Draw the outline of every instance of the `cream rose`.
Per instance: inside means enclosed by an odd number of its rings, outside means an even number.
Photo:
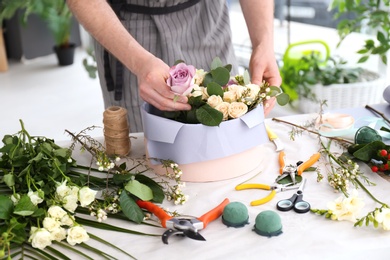
[[[247,87],[250,90],[249,93],[248,97],[252,99],[253,100],[255,99],[260,91],[260,86],[256,84],[248,84]]]
[[[223,102],[222,97],[218,95],[214,95],[210,96],[207,100],[207,103],[212,107],[214,108]]]
[[[76,209],[78,205],[78,198],[76,194],[76,196],[72,195],[67,195],[63,200],[63,207],[67,210],[73,213]]]
[[[240,117],[245,114],[247,113],[248,109],[247,105],[243,104],[245,103],[238,102],[234,102],[230,104],[228,109],[228,113],[231,118],[236,118]]]
[[[63,198],[70,193],[70,188],[66,185],[67,181],[63,181],[65,182],[59,183],[61,184],[57,186],[56,190],[56,194],[61,198]]]
[[[58,227],[58,228],[53,230],[53,231],[50,232],[51,236],[51,239],[59,242],[65,239],[66,237],[66,233],[67,235],[66,229],[62,228],[63,227]]]
[[[49,217],[45,217],[43,221],[43,227],[49,231],[51,232],[56,229],[60,227],[61,223],[57,220],[53,218]]]
[[[221,112],[222,112],[223,116],[223,121],[228,120],[229,115],[228,113],[228,109],[230,104],[227,102],[223,102],[221,103],[214,108]]]
[[[207,72],[202,69],[196,69],[196,72],[194,78],[194,83],[198,85],[201,85]]]
[[[30,241],[32,245],[32,247],[40,249],[44,249],[46,247],[51,245],[52,243],[51,235],[49,231],[43,228],[36,228],[31,230],[33,231],[29,239],[29,243]]]
[[[62,226],[66,226],[70,227],[74,225],[75,218],[71,215],[68,214],[66,215],[60,219],[61,224]]]
[[[67,242],[71,245],[73,246],[80,243],[85,242],[89,239],[89,237],[85,229],[81,226],[75,226],[69,229],[68,228],[67,237]]]
[[[223,100],[224,101],[230,103],[235,102],[237,101],[237,97],[235,92],[231,91],[226,91],[225,93],[224,91]]]
[[[201,88],[202,87],[200,87],[197,85],[195,83],[192,91],[189,96],[197,97],[199,96],[203,96],[203,92]]]
[[[243,94],[243,93],[246,89],[246,87],[245,86],[237,85],[233,84],[233,85],[228,86],[228,90],[235,93],[236,97],[237,98],[241,97]]]
[[[80,204],[82,207],[86,207],[92,203],[95,199],[95,197],[97,193],[97,191],[93,190],[88,187],[84,187],[79,190],[78,198],[79,197]]]
[[[66,215],[67,215],[66,211],[61,208],[60,206],[54,205],[52,206],[48,209],[48,213],[50,217],[57,219],[61,219],[62,218]]]

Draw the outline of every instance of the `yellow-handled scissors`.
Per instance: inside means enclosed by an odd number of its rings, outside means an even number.
[[[266,184],[247,183],[243,183],[236,186],[235,189],[239,191],[241,190],[250,189],[254,189],[269,190],[271,191],[266,197],[256,200],[251,201],[250,205],[252,206],[256,206],[264,204],[272,200],[275,196],[277,192],[282,192],[288,190],[296,189],[300,186],[297,185],[291,186],[291,183],[287,184],[266,185]]]

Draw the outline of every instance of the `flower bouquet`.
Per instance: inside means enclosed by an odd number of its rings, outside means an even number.
[[[253,171],[260,163],[262,159],[260,145],[269,141],[265,130],[264,121],[263,102],[272,97],[276,97],[280,105],[288,103],[288,97],[282,93],[278,87],[274,87],[265,82],[261,86],[250,83],[248,72],[231,78],[230,73],[231,65],[223,66],[221,61],[217,57],[211,65],[211,70],[208,72],[180,62],[171,68],[167,83],[175,94],[187,96],[192,109],[188,111],[164,112],[158,110],[148,104],[143,104],[141,109],[146,143],[146,150],[152,166],[160,174],[159,163],[153,158],[176,161],[183,171],[182,179],[186,181],[205,182],[231,178]]]
[[[133,166],[128,169],[125,163],[116,166],[117,158],[108,157],[103,148],[102,144],[87,135],[84,130],[78,134],[68,133],[72,136],[73,142],[70,148],[62,148],[51,139],[45,137],[31,136],[25,129],[21,120],[22,130],[14,135],[5,135],[2,141],[3,145],[0,149],[0,259],[6,256],[10,259],[22,256],[33,259],[57,259],[53,256],[66,256],[63,250],[70,251],[78,257],[86,256],[86,252],[107,258],[110,256],[102,249],[88,245],[88,240],[92,239],[104,246],[108,246],[124,253],[129,257],[133,257],[123,250],[88,232],[85,226],[134,234],[151,235],[113,226],[107,223],[101,223],[109,217],[141,223],[144,221],[145,214],[136,203],[136,199],[151,200],[160,204],[166,196],[172,198],[176,204],[183,204],[187,198],[180,191],[180,177],[174,177],[177,185],[172,187],[167,181],[159,181],[143,174],[148,168],[140,161],[136,161]],[[77,144],[81,144],[81,150],[89,152],[96,163],[96,168],[80,166],[71,156]],[[79,244],[79,248],[71,247]],[[57,249],[52,248],[57,245]]]

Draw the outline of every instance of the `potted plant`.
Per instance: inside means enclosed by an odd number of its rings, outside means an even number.
[[[346,13],[354,14],[355,19],[347,19],[341,20],[337,27],[338,33],[340,37],[340,41],[339,44],[349,35],[353,32],[360,32],[364,29],[376,34],[376,41],[372,40],[373,39],[366,40],[364,46],[357,52],[363,56],[359,59],[358,63],[362,63],[368,60],[371,55],[378,55],[383,63],[387,64],[388,57],[387,55],[390,48],[390,1],[386,0],[355,0],[351,1],[341,0],[333,0],[330,5],[330,9],[338,11],[335,14],[335,19]]]
[[[70,37],[73,20],[73,16],[67,5],[65,0],[3,0],[0,4],[0,25],[4,19],[8,19],[14,16],[17,11],[23,11],[22,22],[26,24],[29,15],[34,14],[40,17],[47,25],[53,36],[55,43],[54,50],[58,57],[59,65],[64,66],[73,64],[75,46],[76,45],[70,42]]]
[[[335,109],[351,107],[357,107],[372,103],[376,103],[381,99],[384,82],[382,77],[377,73],[358,67],[349,67],[345,61],[338,57],[328,57],[324,59],[319,56],[318,53],[312,52],[312,53],[304,55],[299,59],[292,61],[285,60],[283,66],[281,66],[280,71],[283,82],[281,86],[282,90],[290,96],[290,104],[295,106],[298,101],[298,107],[301,112],[306,113],[317,112],[320,106],[319,103],[326,100],[327,109]]]

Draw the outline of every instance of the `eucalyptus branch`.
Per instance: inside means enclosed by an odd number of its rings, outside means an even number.
[[[385,114],[381,112],[368,105],[366,105],[365,108],[379,115],[389,124],[390,124],[390,120],[384,115]]]

